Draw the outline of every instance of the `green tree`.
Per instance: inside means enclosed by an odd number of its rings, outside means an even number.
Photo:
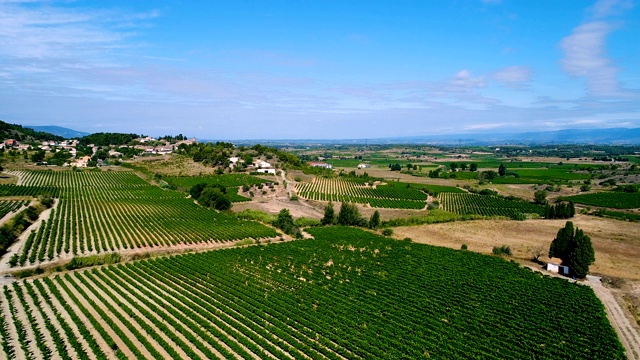
[[[478,165],[475,163],[471,163],[469,166],[469,170],[472,172],[474,172],[478,170]]]
[[[568,254],[567,264],[571,272],[578,278],[583,278],[588,274],[589,266],[595,262],[595,256],[591,241],[589,236],[585,235],[581,229],[576,228],[576,232],[569,246],[570,250]]]
[[[339,225],[348,226],[366,226],[367,224],[366,220],[362,217],[356,205],[348,202],[343,202],[338,215],[337,222]]]
[[[582,278],[586,276],[589,270],[589,266],[595,262],[595,255],[590,238],[579,228],[574,228],[573,223],[568,221],[565,226],[559,230],[557,235],[551,244],[549,254],[550,257],[559,257],[562,261],[563,265],[567,265],[572,273],[577,277]]]
[[[198,199],[200,196],[202,192],[207,186],[207,184],[203,182],[204,183],[199,183],[192,186],[189,191],[190,194],[193,199]]]
[[[505,165],[501,163],[498,169],[498,173],[500,177],[502,177],[506,175],[506,169],[507,169]]]
[[[41,162],[43,161],[45,157],[45,153],[43,150],[39,150],[31,155],[31,161],[36,162]]]
[[[380,215],[378,211],[376,210],[371,216],[369,220],[369,228],[373,229],[377,229],[379,227],[380,223]]]
[[[200,195],[197,199],[199,204],[206,207],[212,208],[223,211],[231,209],[231,202],[227,195],[218,187],[208,186],[202,191]]]
[[[549,257],[554,257],[562,259],[563,261],[568,258],[569,249],[569,245],[573,236],[574,230],[573,222],[567,221],[564,227],[559,230],[556,237],[552,242],[550,246],[549,253]]]
[[[293,218],[288,209],[282,209],[273,223],[274,226],[282,230],[287,234],[299,233],[299,229],[295,225]]]
[[[451,171],[454,171],[454,173],[457,169],[458,168],[458,164],[454,162],[453,162],[449,164]]]
[[[537,190],[534,194],[534,200],[536,204],[544,205],[547,204],[547,198],[546,200],[548,193],[544,190]]]
[[[321,220],[322,225],[330,225],[334,223],[336,219],[335,218],[335,211],[333,205],[334,204],[330,201],[325,207],[324,215],[322,219]]]

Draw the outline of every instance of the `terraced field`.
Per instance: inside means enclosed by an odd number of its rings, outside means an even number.
[[[57,188],[61,196],[50,215],[35,232],[31,233],[21,250],[18,265],[34,264],[68,255],[86,254],[155,247],[171,247],[177,245],[236,240],[246,238],[262,238],[276,236],[275,231],[256,222],[239,220],[229,215],[202,208],[176,191],[164,190],[150,185],[131,172],[104,172],[100,171],[78,172],[67,171],[61,172],[46,171],[30,172],[23,171],[18,173],[24,186],[31,188]]]
[[[327,227],[310,230],[316,239],[153,259],[16,282],[3,288],[4,295],[0,300],[0,357],[73,359],[144,358],[189,359],[238,358],[316,359],[431,358],[435,359],[474,358],[624,359],[623,350],[606,318],[603,307],[590,288],[543,276],[501,259],[474,253],[386,239],[354,228]]]

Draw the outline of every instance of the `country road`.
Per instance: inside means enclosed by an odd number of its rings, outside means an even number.
[[[589,286],[591,286],[598,297],[604,305],[606,310],[607,315],[612,325],[616,331],[620,340],[626,351],[627,358],[630,359],[640,360],[640,337],[629,321],[620,305],[616,301],[610,290],[603,286],[599,277],[588,275],[587,277]]]

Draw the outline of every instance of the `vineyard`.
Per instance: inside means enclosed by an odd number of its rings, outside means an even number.
[[[328,227],[311,229],[316,240],[292,242],[158,258],[15,282],[4,286],[0,304],[0,357],[50,359],[164,358],[169,359],[257,358],[286,359],[390,359],[413,358],[453,359],[470,358],[624,359],[624,352],[607,320],[603,307],[590,288],[555,278],[549,278],[498,258],[467,252],[387,239],[353,228]]]
[[[500,216],[513,217],[519,214],[533,214],[544,215],[544,207],[521,200],[509,200],[497,196],[473,194],[469,193],[440,193],[441,205],[443,210],[459,214],[477,214],[485,216]]]
[[[191,244],[218,241],[228,241],[246,238],[275,237],[275,231],[256,222],[239,220],[231,216],[200,207],[179,192],[164,190],[150,185],[131,172],[65,172],[39,171],[18,173],[26,187],[47,189],[51,187],[58,187],[60,196],[48,219],[44,220],[37,230],[30,233],[19,254],[18,265],[22,266],[55,259],[65,255],[90,254],[140,248],[159,247],[169,247],[179,244]]]
[[[0,201],[0,219],[2,218],[10,212],[13,212],[25,206],[29,205],[30,201],[26,200],[22,200],[24,201]]]
[[[363,204],[369,204],[371,207],[378,208],[423,209],[426,205],[427,194],[410,187],[396,187],[385,185],[379,185],[375,187],[369,186],[357,181],[337,179],[317,178],[309,183],[299,183],[297,186],[297,195],[307,199],[320,201],[351,202]]]
[[[226,187],[238,187],[244,185],[259,185],[267,182],[268,181],[261,178],[245,174],[223,174],[221,175],[202,176],[182,177],[165,177],[163,178],[166,182],[179,188],[188,189],[199,183],[205,183],[209,185],[220,185]]]
[[[52,186],[29,186],[7,185],[0,185],[0,197],[27,196],[32,197],[36,197],[40,195],[49,195],[53,197],[59,196],[59,188]]]
[[[596,193],[583,194],[566,197],[563,199],[576,203],[588,205],[606,207],[620,209],[627,209],[640,208],[640,192],[631,193],[621,192],[598,192]]]

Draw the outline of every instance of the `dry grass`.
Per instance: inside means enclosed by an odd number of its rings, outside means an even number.
[[[498,220],[477,220],[479,221],[457,222],[407,227],[400,227],[393,230],[397,238],[409,237],[418,242],[459,249],[462,244],[467,244],[469,250],[484,253],[491,253],[494,246],[508,245],[512,248],[514,258],[524,261],[531,259],[531,251],[537,247],[543,246],[547,249],[560,228],[564,226],[566,220],[534,220],[520,221]],[[573,219],[574,225],[584,230],[591,238],[596,255],[596,261],[591,267],[591,273],[640,281],[640,226],[634,223],[582,215],[578,215]],[[549,258],[543,257],[543,261]]]
[[[134,164],[145,168],[151,173],[158,173],[167,176],[187,176],[210,175],[215,174],[216,168],[203,165],[202,163],[193,161],[190,157],[174,154],[169,155],[145,156],[139,158],[132,162]]]

